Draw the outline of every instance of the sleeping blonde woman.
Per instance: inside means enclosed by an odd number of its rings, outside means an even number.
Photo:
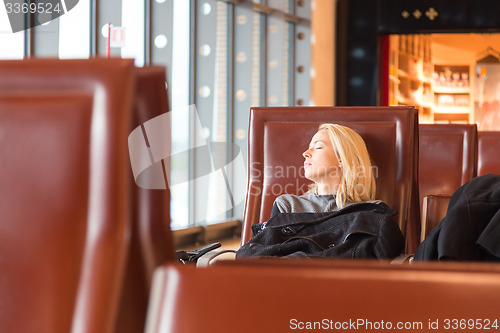
[[[308,193],[301,195],[285,194],[278,197],[274,202],[270,220],[252,226],[254,237],[241,247],[237,252],[236,258],[254,256],[303,257],[366,258],[389,259],[399,256],[404,246],[404,239],[398,226],[392,218],[397,213],[376,197],[376,169],[372,166],[365,142],[359,134],[350,128],[336,124],[322,124],[311,140],[308,149],[303,153],[305,177],[313,182]]]

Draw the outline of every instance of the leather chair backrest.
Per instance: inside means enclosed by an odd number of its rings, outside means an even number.
[[[19,61],[0,61],[0,269],[1,273],[0,294],[0,332],[112,332],[117,310],[128,241],[128,180],[129,162],[127,145],[134,92],[134,66],[132,60],[111,59],[73,60],[34,59]]]
[[[174,251],[170,231],[170,193],[168,189],[148,189],[138,186],[135,182],[134,178],[130,175],[132,202],[130,206],[131,210],[131,237],[126,266],[126,274],[121,296],[120,307],[115,332],[119,333],[134,332],[143,332],[145,323],[150,286],[154,269],[168,261],[173,260]],[[134,104],[134,111],[131,131],[144,123],[168,112],[168,102],[165,82],[166,74],[164,67],[156,66],[151,66],[136,69],[136,88]],[[167,174],[171,168],[163,162],[162,166]],[[146,140],[146,145],[150,142]]]
[[[478,176],[480,176],[492,173],[493,174],[500,174],[500,159],[499,155],[500,147],[500,132],[496,131],[480,131],[478,134],[478,163],[477,172]]]
[[[230,333],[240,332],[331,331],[357,332],[398,331],[418,332],[439,331],[467,326],[473,331],[485,326],[485,320],[489,320],[488,326],[498,325],[498,295],[500,291],[500,266],[493,264],[474,265],[422,263],[418,265],[390,265],[386,263],[358,261],[339,262],[330,260],[319,263],[287,260],[267,265],[260,264],[219,265],[202,269],[193,267],[171,265],[160,268],[154,277],[153,295],[145,333],[210,332]],[[411,306],[402,306],[411,300]]]
[[[251,239],[251,225],[269,220],[273,203],[276,197],[285,193],[302,194],[308,190],[309,181],[303,177],[303,153],[307,148],[312,137],[317,131],[321,123],[337,123],[351,127],[359,133],[365,141],[377,173],[377,199],[382,200],[398,212],[396,219],[407,241],[407,251],[413,252],[418,244],[420,229],[418,198],[414,194],[417,190],[418,123],[416,110],[412,107],[255,107],[251,109],[249,129],[249,177],[242,238],[243,243]]]
[[[451,195],[461,186],[476,176],[477,152],[477,128],[476,124],[421,124],[419,130],[419,190],[421,207],[425,196],[442,194]]]

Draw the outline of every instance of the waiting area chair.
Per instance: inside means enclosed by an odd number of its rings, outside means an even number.
[[[424,196],[435,194],[452,194],[461,186],[476,176],[477,152],[477,124],[421,124],[419,127],[419,190],[421,205]]]
[[[377,198],[385,202],[399,213],[395,218],[406,239],[406,253],[414,253],[418,244],[420,231],[420,222],[418,196],[418,171],[417,167],[418,145],[418,130],[417,111],[411,107],[251,107],[249,130],[249,178],[242,235],[242,244],[251,238],[251,225],[263,222],[269,219],[273,203],[276,197],[285,193],[301,194],[307,191],[309,182],[300,172],[303,168],[303,159],[302,154],[307,148],[312,137],[321,123],[337,123],[351,127],[363,137],[377,173]]]
[[[115,333],[142,333],[145,325],[150,286],[154,269],[168,261],[172,261],[174,252],[170,231],[170,192],[164,181],[164,189],[158,188],[154,189],[144,188],[136,184],[134,177],[130,172],[129,176],[131,197],[130,212],[131,225],[130,244],[127,257],[124,283],[121,291],[119,312],[115,328]],[[139,127],[142,133],[146,133],[143,124],[165,114],[169,111],[165,81],[167,72],[163,66],[149,66],[135,69],[136,80],[134,104],[131,131]],[[169,140],[151,143],[146,137],[142,137],[149,150],[151,144],[169,144]],[[160,171],[162,177],[169,172],[169,166],[165,163],[160,162],[160,166],[166,170],[154,170]],[[144,177],[156,177],[154,173],[145,172],[141,177],[141,182],[150,183]],[[168,136],[171,134],[165,131],[164,136]]]
[[[420,124],[419,129],[419,190],[422,220],[421,227],[421,241],[437,225],[445,215],[450,197],[458,188],[476,176],[478,137],[476,124]]]
[[[127,146],[134,95],[135,73],[133,60],[110,59],[72,60],[33,59],[20,61],[0,61],[0,240],[1,301],[0,332],[66,333],[71,332],[112,332],[115,324],[129,241],[129,159]]]
[[[500,158],[499,154],[500,148],[500,131],[480,131],[478,135],[478,161],[477,172],[478,176],[485,175],[490,173],[495,174],[500,174]]]
[[[166,265],[158,269],[155,274],[146,329],[146,333],[218,332],[281,332],[297,330],[318,331],[322,330],[354,332],[399,331],[443,331],[464,328],[478,331],[485,325],[498,325],[498,294],[500,290],[500,266],[491,264],[476,265],[423,263],[408,265],[389,265],[384,262],[356,261],[312,260],[305,270],[302,260],[286,260],[279,265],[253,261],[201,268],[176,265]]]

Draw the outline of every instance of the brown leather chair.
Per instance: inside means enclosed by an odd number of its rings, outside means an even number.
[[[148,189],[138,186],[130,175],[132,195],[131,214],[132,230],[126,266],[126,274],[121,296],[120,307],[115,332],[119,333],[134,332],[143,332],[145,323],[150,286],[154,269],[168,261],[173,260],[174,253],[170,231],[170,193],[168,189]],[[136,68],[136,91],[132,130],[146,122],[168,112],[168,103],[165,82],[166,75],[164,67],[156,66]],[[169,166],[162,162],[165,172],[169,172]],[[150,142],[145,140],[148,147]]]
[[[499,155],[500,147],[500,132],[496,131],[480,131],[478,134],[478,163],[477,172],[478,176],[492,173],[493,174],[500,174],[500,159]]]
[[[443,263],[421,263],[410,265],[389,265],[383,262],[349,261],[312,261],[306,270],[302,262],[287,260],[280,265],[270,264],[243,264],[219,265],[202,269],[185,266],[168,265],[160,268],[155,275],[152,292],[152,300],[145,333],[220,332],[286,332],[295,330],[360,332],[393,331],[423,332],[452,330],[466,327],[477,332],[486,324],[491,328],[498,323],[498,294],[500,290],[500,266],[493,264],[472,265]]]
[[[251,225],[269,220],[273,203],[276,197],[284,193],[302,194],[307,191],[309,182],[297,170],[303,170],[303,159],[302,154],[308,146],[309,142],[321,123],[330,122],[344,124],[359,132],[365,141],[369,152],[378,173],[377,182],[377,197],[399,212],[396,219],[406,239],[406,253],[414,253],[419,242],[420,222],[417,188],[418,180],[418,130],[417,111],[412,107],[255,107],[251,109],[249,137],[249,178],[245,210],[242,243],[251,239]]]
[[[422,221],[421,240],[437,225],[445,215],[450,197],[458,188],[476,176],[477,152],[477,124],[420,124],[419,129],[419,189]],[[423,204],[425,196],[440,195],[440,197],[430,198],[424,210]]]
[[[132,60],[112,59],[70,60],[34,59],[21,61],[0,61],[0,247],[1,295],[0,332],[112,332],[116,317],[128,242],[128,182],[129,161],[127,145],[134,92],[134,66]]]
[[[421,204],[424,196],[434,194],[452,194],[462,185],[471,179],[476,176],[477,152],[477,124],[420,124],[419,129],[419,188]]]

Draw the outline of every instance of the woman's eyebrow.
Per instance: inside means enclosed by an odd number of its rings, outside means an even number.
[[[315,141],[311,144],[308,146],[310,147],[318,143],[323,143],[325,142],[321,140],[317,140]]]

